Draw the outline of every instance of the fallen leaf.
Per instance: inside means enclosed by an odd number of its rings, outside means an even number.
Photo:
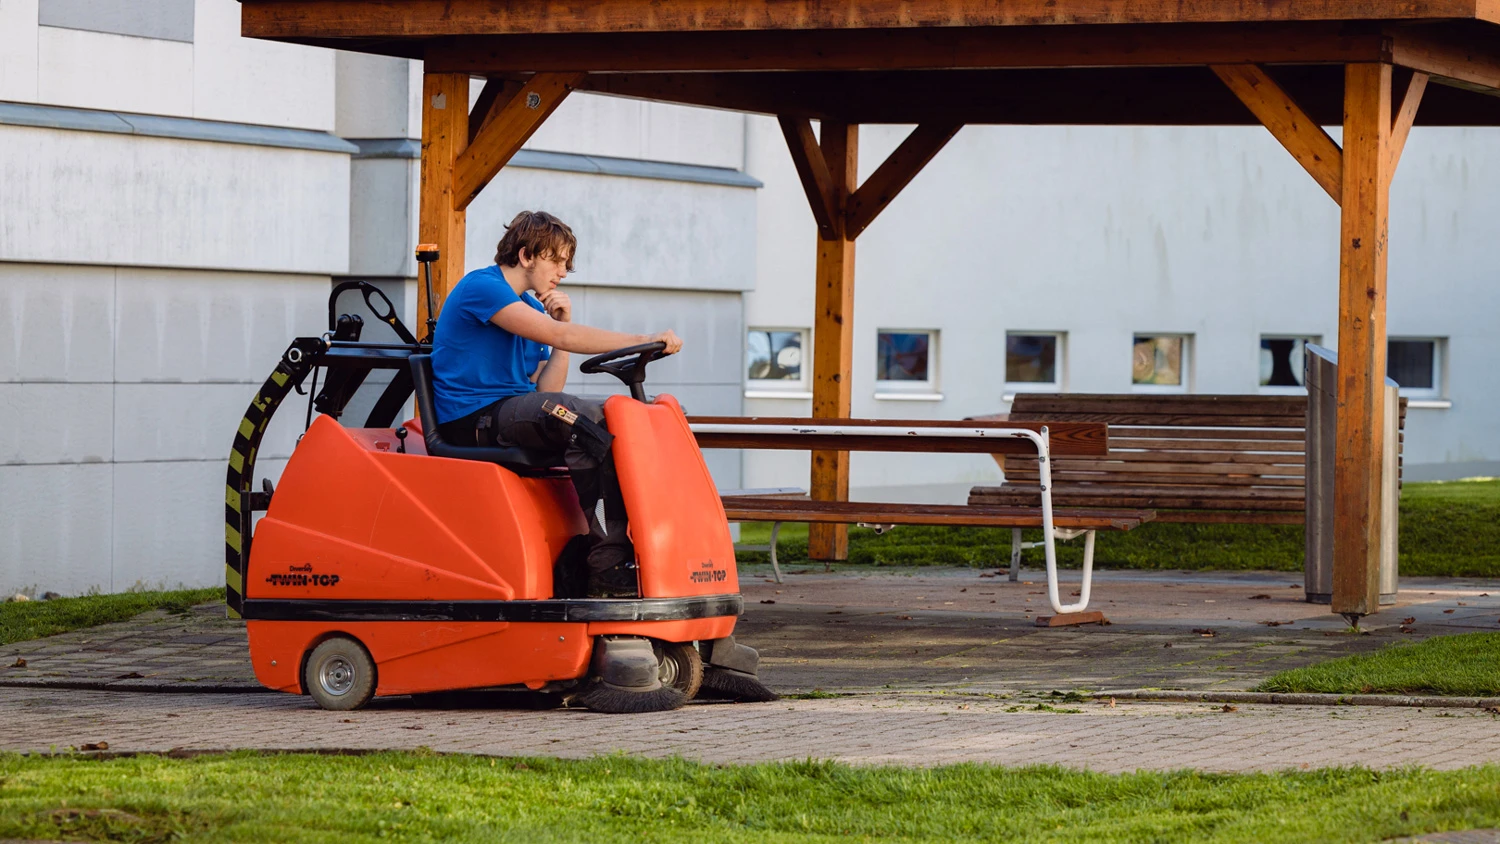
[[[1489,593],[1480,593],[1479,597],[1489,597]]]
[[[1445,614],[1451,614],[1455,612],[1455,610],[1450,608],[1450,609],[1443,610],[1444,615]]]
[[[774,604],[777,602],[773,599],[764,599],[759,602],[762,604]]]
[[[180,717],[181,716],[177,713],[168,713],[164,716],[170,718]]]
[[[1221,711],[1226,713],[1233,712],[1237,711],[1239,709],[1235,706],[1230,704],[1224,704],[1220,709]]]
[[[1270,627],[1277,627],[1296,623],[1293,621],[1276,621],[1259,621],[1260,624]]]
[[[1211,638],[1216,636],[1218,634],[1213,629],[1205,628],[1198,628],[1191,631],[1205,638]]]
[[[1460,607],[1468,606],[1468,604],[1464,602],[1460,601],[1455,603]]]
[[[1414,633],[1414,628],[1409,626],[1403,625],[1399,627],[1399,632],[1405,634],[1409,634]]]
[[[1076,597],[1081,596],[1081,592],[1079,591],[1071,591],[1070,596]]]
[[[18,657],[15,662],[11,664],[10,668],[23,668],[27,667],[27,661],[23,658]]]
[[[1172,648],[1173,644],[1171,642],[1167,642],[1163,644],[1163,648]]]
[[[129,672],[129,673],[117,676],[113,679],[119,680],[130,679],[139,679],[145,676],[137,672]]]
[[[1267,594],[1259,594],[1250,596],[1249,600],[1268,600],[1272,597]]]
[[[967,592],[967,588],[965,587],[960,589],[960,592]]]
[[[426,729],[421,725],[407,725],[402,727],[402,729],[413,730],[421,730]]]
[[[1108,701],[1108,708],[1116,708],[1116,699],[1112,697]]]
[[[985,578],[992,578],[998,576],[993,573],[981,573],[978,577]]]
[[[106,741],[101,741],[96,743],[87,743],[80,746],[79,749],[83,751],[98,751],[107,750],[110,744]]]
[[[1403,625],[1409,625],[1414,624],[1416,620],[1415,617],[1407,617],[1403,619],[1399,622]]]
[[[901,615],[896,618],[903,620],[913,620],[913,617],[909,615]]]
[[[842,614],[844,613],[840,610],[833,610],[835,611],[830,611],[825,614],[833,615]]]
[[[340,723],[355,723],[357,722],[353,719],[349,719],[345,718],[347,719],[341,719]]]

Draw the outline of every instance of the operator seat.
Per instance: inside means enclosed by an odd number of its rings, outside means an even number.
[[[408,357],[427,453],[433,456],[495,463],[519,475],[532,477],[566,475],[566,468],[558,466],[558,458],[544,456],[522,448],[471,446],[460,446],[449,443],[442,439],[436,419],[431,358],[429,354],[413,354]]]

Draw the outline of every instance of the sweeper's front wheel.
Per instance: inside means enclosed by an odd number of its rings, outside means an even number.
[[[376,668],[368,652],[358,641],[348,637],[337,636],[325,640],[312,650],[304,664],[302,681],[303,687],[322,709],[336,711],[348,711],[362,708],[374,694],[376,682]]]
[[[660,680],[663,685],[676,688],[688,699],[694,698],[700,689],[704,675],[704,665],[700,653],[692,643],[659,643],[656,648],[657,656],[660,663]]]

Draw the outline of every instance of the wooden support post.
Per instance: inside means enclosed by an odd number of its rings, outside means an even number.
[[[843,219],[850,196],[857,188],[858,126],[825,120],[821,126],[820,150],[829,175],[836,210],[834,237],[819,237],[816,270],[815,319],[813,337],[813,395],[812,416],[822,418],[847,418],[851,410],[851,378],[855,244],[844,232]],[[810,490],[812,499],[821,501],[848,500],[849,452],[813,451]],[[848,559],[847,525],[814,524],[809,526],[809,557],[827,561]]]
[[[454,163],[467,146],[469,115],[469,76],[464,73],[425,73],[423,84],[419,219],[419,242],[437,244],[441,255],[432,268],[432,282],[436,300],[440,305],[463,274],[465,246],[465,212],[454,203]],[[417,325],[424,326],[428,317],[425,290],[419,290]],[[419,275],[419,285],[427,283],[424,276]]]
[[[1332,610],[1353,620],[1378,611],[1380,544],[1382,533],[1381,495],[1385,428],[1384,379],[1386,368],[1386,300],[1388,208],[1392,129],[1392,65],[1382,63],[1359,63],[1346,65],[1342,179],[1338,362],[1337,437],[1334,488],[1334,558]]]

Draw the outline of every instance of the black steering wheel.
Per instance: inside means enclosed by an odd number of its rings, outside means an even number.
[[[580,371],[585,374],[606,373],[614,376],[626,385],[633,399],[646,402],[644,386],[645,370],[649,363],[667,356],[666,343],[658,341],[622,348],[589,358],[580,365]]]

